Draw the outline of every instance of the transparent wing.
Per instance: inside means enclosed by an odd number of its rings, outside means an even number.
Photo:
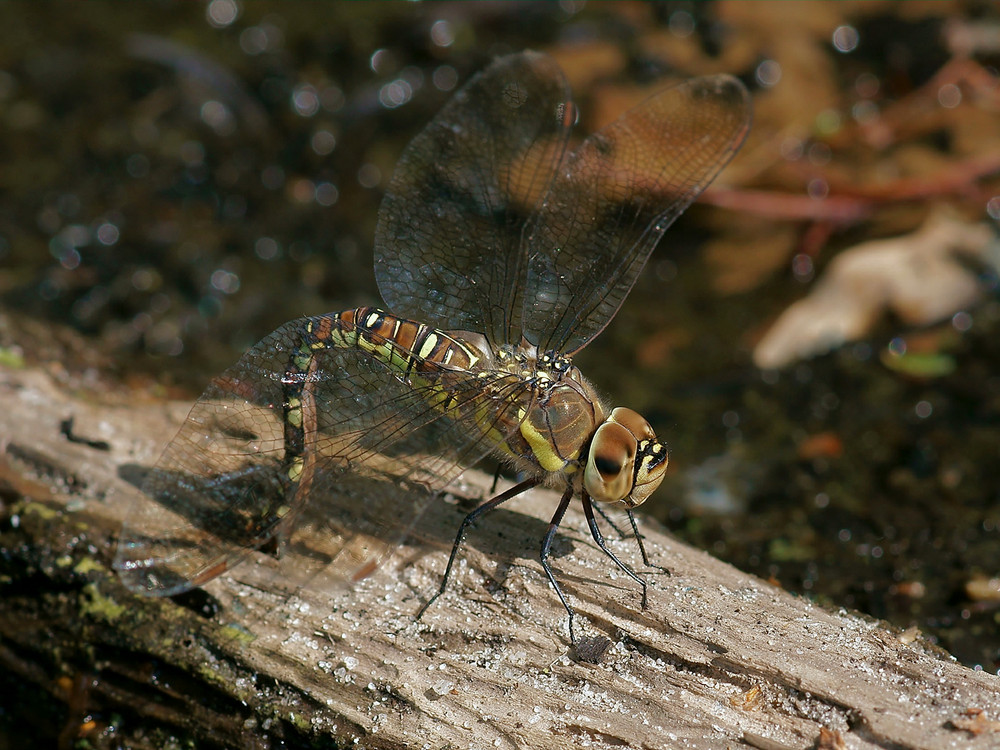
[[[585,345],[612,320],[662,234],[732,158],[748,133],[752,107],[746,88],[734,77],[722,75],[695,79],[656,94],[589,138],[565,160],[539,214],[532,222],[525,254],[529,260],[522,317],[524,337],[542,350],[554,349],[571,355]]]
[[[513,376],[477,377],[472,373],[444,368],[425,372],[420,384],[356,347],[316,350],[302,393],[302,465],[293,471],[285,423],[289,360],[306,339],[304,332],[312,318],[289,322],[250,349],[235,365],[215,380],[195,404],[183,426],[140,485],[142,495],[124,527],[115,562],[126,585],[145,594],[172,595],[202,584],[233,566],[264,545],[278,540],[282,555],[293,560],[279,569],[294,572],[298,582],[322,570],[324,578],[355,580],[369,573],[400,542],[429,500],[471,464],[496,447],[486,436],[489,426],[529,397]],[[443,386],[452,397],[446,409],[434,406]],[[488,409],[481,404],[484,385],[494,396]]]
[[[464,330],[484,334],[491,344],[520,342],[522,294],[527,269],[522,242],[524,225],[548,189],[563,154],[574,115],[566,83],[558,66],[547,56],[530,52],[501,58],[471,79],[406,149],[397,166],[381,207],[375,240],[375,270],[381,294],[392,312],[447,330]]]

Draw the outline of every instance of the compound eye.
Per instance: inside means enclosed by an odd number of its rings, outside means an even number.
[[[625,407],[616,407],[612,412],[608,420],[620,424],[626,428],[634,435],[637,440],[648,440],[655,439],[655,434],[651,427],[645,418],[633,410]]]
[[[594,455],[594,465],[602,478],[606,480],[615,478],[622,471],[626,457],[623,452],[622,456],[615,457],[604,455]]]
[[[595,432],[584,473],[584,488],[593,499],[603,502],[619,502],[629,495],[632,489],[637,443],[631,432],[621,425],[614,422],[606,422]]]

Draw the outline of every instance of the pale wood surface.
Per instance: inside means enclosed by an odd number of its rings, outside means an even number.
[[[581,513],[572,509],[555,546],[557,575],[580,615],[581,634],[608,636],[613,643],[597,665],[574,658],[566,636],[564,611],[541,573],[535,554],[555,497],[537,490],[495,513],[474,530],[448,592],[416,623],[412,616],[437,585],[462,509],[441,501],[428,512],[413,538],[374,576],[352,589],[307,589],[291,596],[257,585],[264,555],[205,587],[219,605],[207,618],[172,600],[143,599],[126,592],[108,566],[130,488],[117,473],[122,464],[150,465],[183,418],[189,404],[68,394],[44,371],[0,369],[0,504],[7,580],[0,606],[0,666],[46,686],[61,673],[85,672],[95,677],[88,699],[93,705],[122,711],[131,725],[144,721],[225,746],[268,747],[283,738],[287,747],[356,742],[353,747],[504,748],[999,748],[1000,732],[989,720],[1000,719],[1000,678],[963,667],[919,637],[849,613],[828,611],[678,542],[647,523],[643,527],[652,559],[673,574],[650,573],[650,608],[640,612],[637,587],[616,573],[590,539]],[[109,452],[69,441],[59,434],[59,422],[73,414],[77,433],[110,443]],[[632,564],[640,563],[630,540],[612,540],[613,550]],[[978,720],[965,714],[970,708],[986,710]],[[821,728],[838,734],[819,740]]]

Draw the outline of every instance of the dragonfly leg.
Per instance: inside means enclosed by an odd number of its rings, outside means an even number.
[[[613,528],[620,538],[624,538],[626,536],[626,532],[611,518],[601,505],[592,506],[596,512]],[[644,560],[645,562],[645,555]]]
[[[551,519],[546,533],[543,539],[540,556],[540,561],[554,589],[568,614],[568,626],[571,643],[575,646],[577,642],[573,626],[575,613],[567,601],[564,594],[555,577],[548,561],[552,541],[569,505],[574,493],[573,486],[569,485],[565,491],[556,510]]]
[[[634,537],[638,545],[645,566],[655,568],[668,575],[669,571],[666,567],[656,564],[651,563],[648,557],[642,536],[639,531],[637,523],[632,509],[627,509],[627,514],[630,522]]]
[[[585,515],[593,538],[599,547],[620,569],[641,586],[642,592],[642,608],[646,609],[648,605],[647,588],[647,583],[630,568],[625,564],[609,549],[597,524],[592,502],[588,494],[584,491],[582,496]]]
[[[502,470],[502,464],[498,464],[497,468],[494,475],[490,490],[491,495],[495,492],[499,482],[501,476]]]
[[[469,528],[483,515],[495,509],[507,501],[541,483],[542,479],[533,477],[510,488],[499,495],[483,503],[470,512],[463,520],[457,533],[439,589],[420,609],[414,618],[419,620],[428,608],[445,592],[452,569]]]

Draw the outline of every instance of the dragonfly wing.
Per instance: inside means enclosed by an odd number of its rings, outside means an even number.
[[[400,542],[427,502],[466,468],[497,447],[488,425],[511,410],[523,408],[519,401],[529,396],[512,375],[489,379],[495,397],[491,409],[482,408],[481,398],[486,378],[468,372],[426,369],[419,383],[374,354],[352,346],[316,350],[302,399],[302,465],[294,472],[288,449],[286,410],[289,361],[307,339],[305,331],[320,318],[288,322],[245,353],[239,362],[213,381],[194,406],[182,427],[140,485],[141,495],[123,530],[114,564],[129,588],[150,595],[173,595],[207,582],[275,539],[283,555],[296,558],[280,570],[295,570],[297,581],[322,568],[326,577],[355,581],[370,571]],[[445,380],[451,397],[445,409],[437,397]]]
[[[281,519],[275,510],[286,494],[286,483],[282,481],[280,412],[266,401],[270,395],[280,405],[280,391],[269,378],[255,384],[249,365],[254,350],[214,381],[197,401],[182,426],[154,467],[144,472],[137,497],[123,527],[114,564],[128,587],[145,594],[174,595],[204,583],[239,561],[277,535]],[[239,393],[239,383],[245,383],[246,392]]]
[[[447,330],[482,332],[492,344],[520,341],[521,293],[527,271],[522,242],[525,224],[549,188],[563,155],[574,114],[567,85],[559,68],[548,56],[531,52],[503,57],[471,79],[408,146],[397,166],[381,206],[375,239],[375,270],[381,294],[392,312]]]
[[[747,134],[752,116],[749,93],[736,78],[724,75],[694,79],[656,94],[588,138],[565,160],[527,239],[528,270],[522,317],[524,337],[542,350],[552,349],[571,354],[582,348],[612,320],[662,234],[731,160]]]

